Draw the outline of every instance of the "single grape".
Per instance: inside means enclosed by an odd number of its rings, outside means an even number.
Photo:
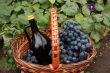
[[[70,64],[71,62],[68,60],[66,60],[66,64]]]
[[[65,31],[63,33],[64,36],[67,36],[68,33]]]
[[[71,42],[71,39],[69,38],[67,38],[67,42]]]
[[[70,45],[71,50],[74,49],[74,46],[72,45]]]
[[[76,32],[74,30],[70,30],[72,31],[70,32],[74,34]]]
[[[88,40],[80,40],[82,44],[84,44],[88,42]]]
[[[63,36],[63,32],[60,32],[59,35],[61,38]]]
[[[79,37],[75,39],[77,40],[75,41],[80,42],[80,38]]]
[[[73,27],[73,28],[76,33],[75,29],[76,30],[78,29],[75,27]]]
[[[77,41],[73,41],[72,43],[73,45],[77,45]]]
[[[64,48],[62,51],[63,54],[66,54],[67,52]]]
[[[70,22],[69,25],[70,28],[73,28],[74,26],[74,24]]]
[[[75,30],[76,33],[80,33],[81,31],[78,29]]]
[[[64,44],[61,40],[60,43],[61,46]]]
[[[65,56],[63,60],[64,64],[68,63],[66,62],[68,59],[69,58]]]
[[[31,57],[27,57],[26,60],[28,62],[32,61],[31,60]]]
[[[79,59],[82,60],[84,60],[87,56],[87,52],[83,51],[79,54]]]
[[[31,57],[31,54],[28,53],[27,56],[30,57]]]
[[[71,61],[72,61],[72,56],[68,56],[68,60]]]
[[[79,35],[76,33],[72,34],[76,37]]]
[[[64,46],[62,45],[61,44],[60,49],[64,49]]]
[[[79,50],[78,46],[74,46],[74,48],[77,52]]]
[[[67,46],[67,50],[71,50],[71,49],[70,45],[68,48]]]
[[[66,56],[63,54],[61,54],[60,57],[62,59]]]
[[[88,42],[86,45],[86,48],[91,48],[91,46]]]
[[[80,42],[76,45],[80,48],[82,44]]]
[[[73,63],[77,62],[79,60],[75,57],[72,58]]]
[[[31,55],[33,54],[33,51],[29,49],[28,50],[27,52]]]
[[[31,57],[31,62],[34,63],[35,63],[36,59],[36,57],[34,56]]]
[[[82,37],[81,35],[81,39],[87,39],[87,35],[83,35]]]
[[[78,53],[76,52],[74,52],[73,55],[74,57],[78,57]]]
[[[65,29],[67,29],[68,26],[67,23],[65,23],[64,28]]]
[[[73,33],[68,33],[68,35],[71,39],[73,37]]]
[[[27,56],[28,58],[27,51],[23,56],[22,60],[23,59],[26,60]]]
[[[70,50],[69,49],[68,54],[69,56],[73,56],[73,52]]]
[[[75,40],[75,38],[76,37],[72,36],[71,40]]]
[[[82,45],[81,48],[84,52],[86,49],[87,49],[85,45]]]
[[[81,37],[82,36],[85,34],[82,32],[79,33]]]

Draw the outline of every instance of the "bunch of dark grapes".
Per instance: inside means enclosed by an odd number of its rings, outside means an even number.
[[[77,25],[76,22],[72,21],[73,22],[69,22],[65,23],[64,27],[64,31],[63,31],[59,33],[60,41],[60,50],[61,48],[60,57],[61,63],[65,64],[74,63],[81,61],[86,59],[90,50],[91,46],[89,43],[88,38],[88,36],[79,30],[76,26]]]
[[[26,61],[31,63],[38,64],[38,59],[37,61],[36,56],[33,55],[33,51],[29,49],[28,49],[26,53],[24,54],[22,59]]]

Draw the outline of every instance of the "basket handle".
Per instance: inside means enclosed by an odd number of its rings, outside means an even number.
[[[50,34],[52,41],[52,45],[51,43],[52,49],[52,65],[50,67],[54,70],[58,69],[60,66],[60,53],[59,40],[58,28],[58,24],[56,12],[55,8],[51,8],[50,11],[50,25],[49,23],[50,30]]]

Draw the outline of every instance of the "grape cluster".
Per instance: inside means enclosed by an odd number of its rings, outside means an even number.
[[[22,59],[26,61],[31,63],[38,64],[38,59],[37,61],[36,56],[33,55],[33,51],[29,49],[28,49],[26,53],[24,54]]]
[[[64,27],[64,31],[63,31],[59,33],[60,41],[60,48],[61,52],[60,53],[60,57],[61,63],[66,64],[73,63],[84,60],[86,59],[90,50],[91,46],[89,43],[88,38],[88,36],[82,32],[76,27],[77,23],[73,21],[71,22],[65,23]]]

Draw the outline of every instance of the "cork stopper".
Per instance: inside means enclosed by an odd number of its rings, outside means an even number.
[[[31,15],[26,18],[29,20],[31,20],[35,18],[33,15]]]

